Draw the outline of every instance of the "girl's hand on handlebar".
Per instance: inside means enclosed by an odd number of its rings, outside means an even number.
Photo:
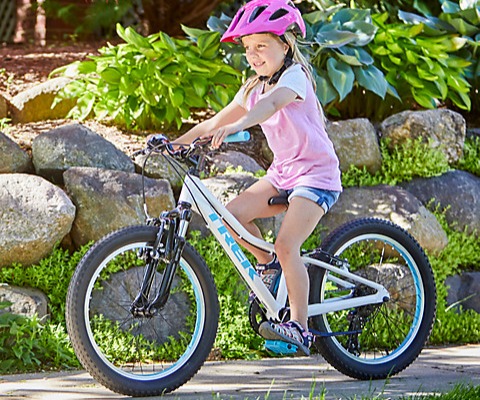
[[[228,135],[235,133],[240,130],[239,129],[231,125],[226,125],[216,130],[211,137],[211,144],[214,149],[218,149]]]

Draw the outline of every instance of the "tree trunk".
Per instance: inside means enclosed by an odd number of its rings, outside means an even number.
[[[182,35],[181,24],[191,27],[200,28],[206,28],[206,23],[211,13],[223,0],[178,0],[174,1],[170,0],[143,0],[144,15],[143,17],[146,33],[150,34],[162,31],[172,36]]]

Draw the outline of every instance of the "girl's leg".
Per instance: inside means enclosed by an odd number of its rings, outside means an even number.
[[[269,206],[267,201],[273,196],[278,195],[278,192],[272,184],[265,179],[261,179],[244,191],[227,205],[227,208],[235,217],[250,233],[259,238],[262,238],[260,230],[253,222],[256,218],[265,218],[270,217],[285,211],[285,207],[281,205]],[[229,229],[235,240],[239,243],[254,255],[259,263],[266,263],[272,260],[271,255],[250,245],[242,240],[230,229]]]
[[[290,305],[291,319],[300,323],[305,330],[308,330],[307,321],[308,306],[309,280],[307,271],[300,257],[300,250],[302,245],[315,228],[324,214],[324,209],[314,202],[308,199],[300,197],[294,197],[291,201],[275,243],[275,250],[283,271],[286,281]]]

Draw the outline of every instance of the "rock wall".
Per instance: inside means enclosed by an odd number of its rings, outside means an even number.
[[[36,263],[52,251],[55,245],[60,242],[73,248],[98,239],[112,230],[144,222],[141,186],[142,179],[138,172],[143,162],[142,156],[132,160],[112,143],[81,124],[71,124],[38,135],[33,141],[31,155],[27,153],[6,134],[0,133],[0,232],[0,268],[15,263],[26,265]],[[442,176],[426,179],[417,179],[399,186],[377,186],[346,189],[338,202],[321,222],[327,233],[348,220],[365,216],[374,216],[390,220],[408,230],[431,255],[439,252],[447,245],[447,237],[439,223],[425,206],[433,199],[442,207],[450,206],[447,217],[456,223],[460,230],[469,229],[470,233],[478,236],[480,229],[480,178],[463,171],[451,171]],[[461,115],[449,110],[432,110],[401,113],[388,118],[376,128],[367,120],[359,119],[330,123],[328,129],[340,160],[340,167],[344,171],[352,164],[376,172],[382,164],[378,136],[389,137],[393,146],[406,140],[421,137],[432,146],[441,148],[451,162],[458,160],[462,154],[466,132],[466,123]],[[219,174],[206,180],[207,185],[224,203],[253,183],[257,179],[246,173],[222,175],[227,166],[245,166],[248,171],[262,170],[261,166],[238,146],[232,151],[222,152],[213,161]],[[158,157],[153,159],[146,169],[146,197],[150,215],[157,215],[163,210],[173,207],[181,182],[169,166]],[[282,215],[259,221],[260,230],[277,232],[282,220]],[[198,217],[193,223],[193,229],[205,230]],[[261,136],[254,135],[256,141],[262,141]],[[264,148],[266,143],[259,143],[258,148]],[[21,104],[25,108],[30,100]]]

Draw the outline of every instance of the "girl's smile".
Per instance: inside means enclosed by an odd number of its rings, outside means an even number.
[[[289,47],[277,37],[271,34],[265,33],[258,34],[254,34],[243,37],[242,42],[244,46],[248,63],[258,75],[265,76],[271,76],[282,66]]]

